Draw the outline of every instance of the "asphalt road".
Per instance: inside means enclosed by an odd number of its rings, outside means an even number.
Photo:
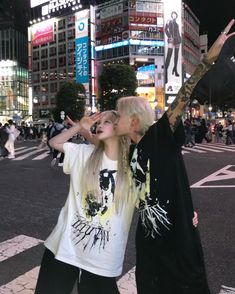
[[[200,153],[193,151],[184,155],[185,162],[191,186],[212,174],[215,174],[203,182],[198,183],[192,192],[195,209],[199,215],[199,228],[203,245],[208,278],[212,294],[218,294],[222,285],[235,288],[235,160],[234,156],[235,146],[223,151],[224,146],[222,146],[221,152],[205,151],[205,153]],[[69,182],[69,177],[63,174],[61,167],[50,168],[50,158],[46,157],[40,160],[34,160],[35,154],[21,160],[11,160],[5,159],[0,161],[0,249],[2,244],[8,240],[21,235],[31,237],[36,240],[44,240],[50,233],[56,223],[60,210],[66,200]],[[40,264],[44,248],[41,243],[17,254],[13,254],[7,258],[1,258],[2,252],[0,254],[0,293],[4,294],[1,290],[1,286],[6,284],[34,268]],[[134,239],[137,214],[135,214],[129,238],[124,266],[124,274],[135,265],[135,250]],[[17,148],[23,154],[24,147],[30,148],[35,146],[35,142],[22,142],[17,144]],[[217,150],[213,146],[211,150]],[[221,170],[218,174],[214,173]]]

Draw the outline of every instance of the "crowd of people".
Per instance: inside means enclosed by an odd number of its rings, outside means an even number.
[[[15,157],[15,141],[23,142],[29,142],[34,141],[39,142],[38,149],[46,148],[51,156],[52,157],[51,162],[52,167],[56,165],[58,160],[58,166],[62,167],[63,165],[64,154],[59,152],[51,147],[48,143],[50,139],[64,131],[65,131],[72,126],[68,123],[68,119],[63,120],[59,119],[55,121],[53,119],[49,119],[48,123],[35,124],[29,124],[29,125],[24,122],[22,124],[18,125],[10,119],[8,122],[3,125],[0,122],[0,158],[3,159],[3,158],[14,159]],[[81,135],[77,135],[75,139],[77,139],[80,141],[86,141]]]
[[[208,120],[197,118],[199,119],[185,119],[184,124],[185,136],[185,140],[184,147],[194,147],[198,144],[203,142],[210,143],[223,143],[227,145],[235,144],[235,122],[230,119],[226,119],[223,125],[219,120],[213,123]]]
[[[25,142],[34,140],[39,141],[38,149],[48,147],[48,152],[52,155],[51,164],[52,167],[56,165],[58,160],[58,166],[63,166],[64,154],[59,152],[55,149],[52,149],[48,143],[51,138],[63,131],[65,131],[71,126],[66,118],[65,120],[59,119],[56,122],[50,118],[48,124],[43,123],[34,125],[28,125],[25,123],[18,125],[11,120],[3,125],[0,122],[0,158],[8,157],[10,159],[15,158],[14,145],[15,141],[25,141]],[[204,142],[209,143],[223,143],[227,145],[235,144],[235,122],[230,119],[225,119],[223,124],[219,121],[212,123],[211,121],[200,118],[194,119],[185,119],[184,121],[185,141],[184,146],[194,148],[196,145]],[[84,137],[80,135],[75,136],[81,140],[79,141],[86,141]]]

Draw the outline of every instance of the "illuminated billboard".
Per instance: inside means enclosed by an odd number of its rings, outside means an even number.
[[[33,46],[37,46],[51,42],[54,40],[54,27],[53,22],[52,20],[48,20],[34,25],[32,27],[32,44]]]
[[[84,11],[77,12],[75,16],[75,32],[76,40],[75,38],[76,50],[76,54],[75,52],[76,60],[76,81],[83,84],[88,92],[89,86],[89,57],[88,30],[88,26],[89,10],[82,10]]]
[[[164,13],[165,21],[164,25],[165,51],[165,93],[172,97],[178,92],[181,87],[182,83],[182,30],[181,32],[182,25],[181,4],[182,0],[176,0],[172,1],[168,0],[164,2]],[[167,99],[166,106],[169,106],[169,104],[172,99]]]
[[[153,85],[154,87],[155,81],[155,66],[154,64],[150,64],[148,65],[142,66],[138,68],[137,69],[137,76],[138,86]]]
[[[41,5],[45,3],[49,2],[49,0],[30,0],[30,7],[33,8]]]

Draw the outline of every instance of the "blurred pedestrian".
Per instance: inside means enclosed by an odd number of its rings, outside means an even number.
[[[231,120],[230,119],[227,121],[227,125],[224,129],[225,132],[226,130],[226,143],[224,144],[229,145],[234,143],[233,132],[233,125]]]
[[[14,144],[16,139],[20,132],[16,129],[15,125],[11,119],[9,120],[8,121],[8,127],[6,127],[6,131],[8,134],[8,139],[6,143],[5,142],[5,147],[9,153],[8,158],[10,159],[14,159],[15,157],[15,151]]]
[[[193,132],[192,125],[189,119],[186,119],[184,122],[185,138],[185,142],[184,146],[187,147],[194,147],[195,145],[195,143],[193,139]]]
[[[62,132],[66,131],[67,129],[64,125],[64,121],[62,119],[58,119],[57,122],[55,122],[50,130],[49,138],[51,139],[52,138],[56,136]],[[59,161],[58,166],[62,167],[63,165],[64,155],[63,151],[62,153],[60,152],[56,149],[51,149],[53,150],[52,153],[53,158],[51,162],[51,165],[52,167],[55,166],[57,159],[58,155],[59,157]]]

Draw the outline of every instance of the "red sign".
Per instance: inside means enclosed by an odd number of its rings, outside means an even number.
[[[129,16],[129,23],[140,24],[145,24],[152,25],[157,24],[157,19],[156,17],[146,16]]]
[[[32,29],[32,44],[33,46],[37,46],[50,42],[52,42],[54,39],[53,23],[40,23],[42,24],[35,25]]]

